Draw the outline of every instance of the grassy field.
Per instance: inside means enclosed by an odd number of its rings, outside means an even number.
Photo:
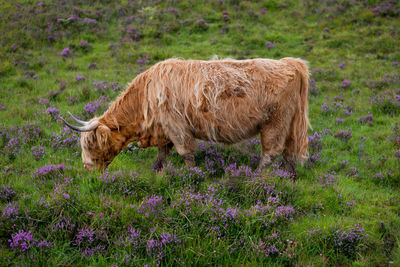
[[[395,0],[339,1],[293,0],[249,1],[228,0],[118,1],[105,0],[61,1],[16,0],[0,2],[0,205],[2,212],[0,223],[0,265],[139,266],[267,265],[282,266],[400,266],[400,79],[400,3]],[[239,59],[300,57],[310,62],[310,78],[309,115],[313,129],[309,130],[310,160],[303,166],[297,166],[299,176],[294,185],[280,167],[281,158],[267,171],[261,174],[255,172],[261,149],[257,138],[232,147],[199,141],[196,156],[196,169],[186,169],[180,156],[174,151],[169,157],[167,166],[161,175],[150,170],[158,152],[155,148],[142,150],[134,143],[114,159],[106,172],[88,171],[82,167],[78,134],[64,127],[59,117],[68,118],[67,110],[85,120],[101,114],[135,76],[156,62],[172,57],[209,60],[214,55]]]

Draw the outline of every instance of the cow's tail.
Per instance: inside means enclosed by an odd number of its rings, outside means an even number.
[[[285,58],[285,61],[289,64],[295,67],[300,75],[300,83],[299,92],[300,100],[298,103],[298,108],[294,116],[292,123],[291,131],[291,135],[294,147],[292,152],[301,163],[304,163],[308,158],[308,136],[307,131],[310,126],[311,129],[311,125],[308,118],[308,83],[309,77],[308,62],[301,59],[291,58]]]

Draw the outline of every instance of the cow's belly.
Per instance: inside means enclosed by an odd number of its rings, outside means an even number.
[[[212,126],[208,128],[193,129],[192,133],[195,138],[200,139],[206,141],[212,141],[221,143],[230,144],[236,143],[255,136],[260,132],[261,124],[257,124],[253,125],[247,125],[239,128],[237,127],[230,127],[223,125]]]

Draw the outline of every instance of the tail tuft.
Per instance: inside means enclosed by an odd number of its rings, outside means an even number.
[[[294,138],[295,148],[294,152],[298,160],[303,164],[308,158],[308,136],[307,132],[308,128],[312,128],[308,118],[308,83],[309,77],[308,62],[304,60],[295,58],[285,58],[281,60],[284,61],[290,65],[295,67],[300,75],[301,83],[299,90],[299,94],[300,98],[298,109],[294,117],[292,133]]]

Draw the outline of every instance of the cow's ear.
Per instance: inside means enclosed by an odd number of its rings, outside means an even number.
[[[111,130],[106,125],[100,124],[96,130],[96,135],[97,141],[99,145],[100,148],[102,148],[106,147],[107,144],[111,135]]]

